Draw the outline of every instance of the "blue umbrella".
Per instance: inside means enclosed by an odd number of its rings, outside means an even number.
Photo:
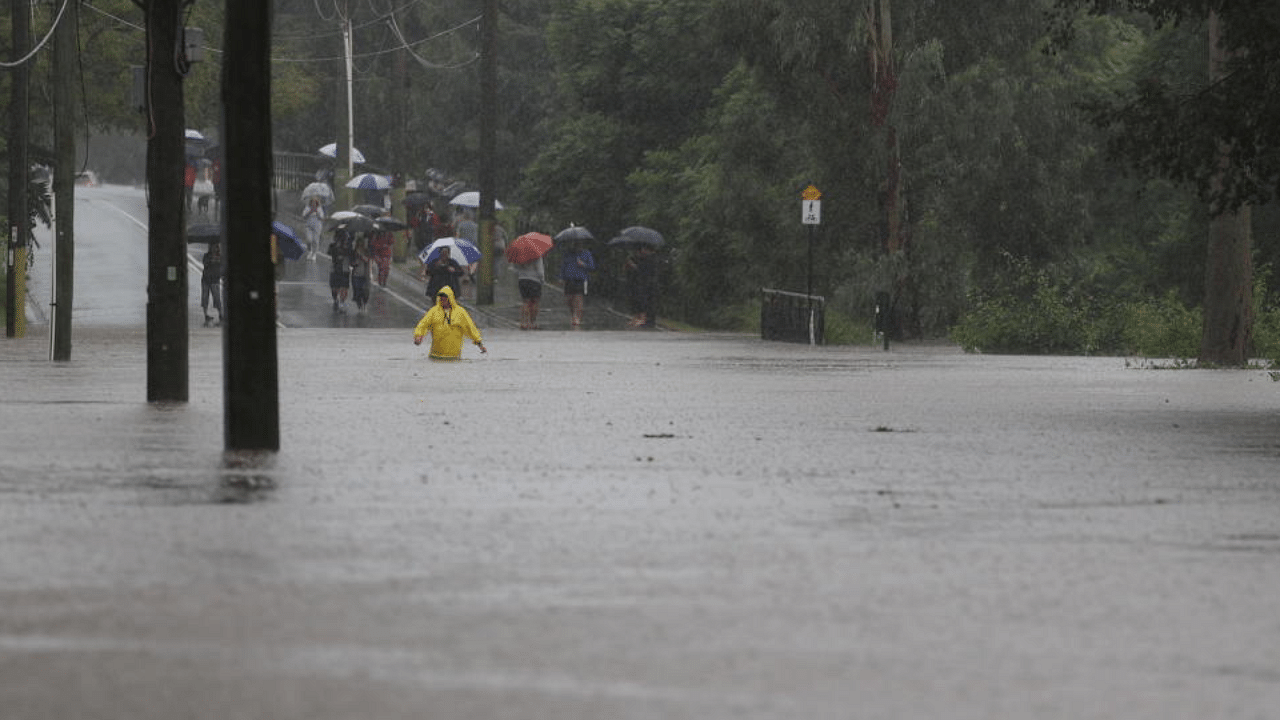
[[[439,256],[441,247],[451,247],[451,258],[461,265],[469,265],[477,262],[482,258],[481,251],[472,242],[463,238],[453,237],[439,238],[419,253],[419,258],[425,265],[432,262]]]
[[[281,253],[287,258],[292,260],[296,260],[302,257],[304,249],[292,228],[278,221],[272,221],[272,233],[276,235],[277,245]]]

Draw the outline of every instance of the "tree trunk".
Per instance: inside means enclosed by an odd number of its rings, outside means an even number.
[[[1246,206],[1235,212],[1223,211],[1217,207],[1210,223],[1206,271],[1202,341],[1198,360],[1202,363],[1223,366],[1244,366],[1247,362],[1252,339],[1253,311],[1252,284],[1251,210]],[[1210,66],[1211,81],[1221,77],[1228,56],[1219,46],[1220,28],[1217,13],[1211,13],[1209,20]],[[1223,146],[1220,150],[1221,173],[1229,172],[1229,148]]]

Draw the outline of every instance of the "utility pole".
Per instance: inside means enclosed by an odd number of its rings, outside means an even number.
[[[354,192],[345,185],[354,175],[354,160],[352,156],[354,147],[354,127],[352,103],[353,85],[353,74],[352,13],[351,0],[335,0],[334,4],[340,29],[341,49],[343,60],[342,72],[335,77],[339,85],[335,97],[342,100],[332,104],[335,146],[333,188],[338,206],[350,207],[353,203]]]
[[[479,123],[480,138],[480,158],[479,177],[480,193],[479,216],[480,247],[482,258],[477,296],[477,304],[491,305],[494,299],[493,276],[494,259],[493,252],[493,240],[495,221],[495,184],[497,100],[497,40],[498,0],[484,0],[481,27],[481,62],[480,77],[481,107]]]
[[[147,402],[188,402],[188,332],[187,311],[188,295],[185,232],[186,210],[183,189],[185,124],[182,70],[186,62],[181,42],[181,11],[187,0],[149,0],[146,7],[147,69],[146,73],[148,218],[149,256],[147,313]]]
[[[27,203],[29,172],[28,150],[29,138],[28,104],[29,100],[29,67],[26,61],[19,62],[27,52],[30,42],[29,3],[22,0],[11,0],[12,36],[12,60],[16,63],[11,75],[10,119],[8,148],[9,162],[8,244],[5,255],[7,280],[5,301],[6,313],[6,336],[12,338],[25,338],[25,283],[30,227]]]
[[[74,260],[75,244],[74,221],[74,172],[76,153],[74,126],[74,78],[77,43],[78,3],[72,2],[67,7],[55,30],[54,45],[54,74],[56,78],[53,89],[55,166],[58,170],[54,175],[53,189],[56,212],[55,219],[53,313],[51,324],[51,359],[55,361],[70,361],[72,348],[72,317],[74,294]]]
[[[272,153],[270,76],[271,3],[260,0],[227,0],[223,48],[235,50],[224,55],[222,79],[224,182],[227,210],[224,214],[227,297],[224,331],[224,441],[227,450],[276,450],[280,448],[275,279],[269,240],[271,230],[273,157]]]

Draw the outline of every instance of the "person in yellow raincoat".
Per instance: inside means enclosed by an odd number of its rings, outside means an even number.
[[[419,346],[429,332],[432,336],[429,357],[433,359],[452,360],[460,359],[464,337],[469,337],[483,353],[487,353],[479,331],[467,311],[456,303],[453,289],[444,285],[437,294],[435,305],[429,309],[417,325],[414,332],[414,343]]]

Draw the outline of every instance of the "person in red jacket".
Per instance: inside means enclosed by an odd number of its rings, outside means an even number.
[[[184,170],[184,200],[187,213],[190,214],[192,208],[193,192],[196,179],[196,168],[188,157]]]

